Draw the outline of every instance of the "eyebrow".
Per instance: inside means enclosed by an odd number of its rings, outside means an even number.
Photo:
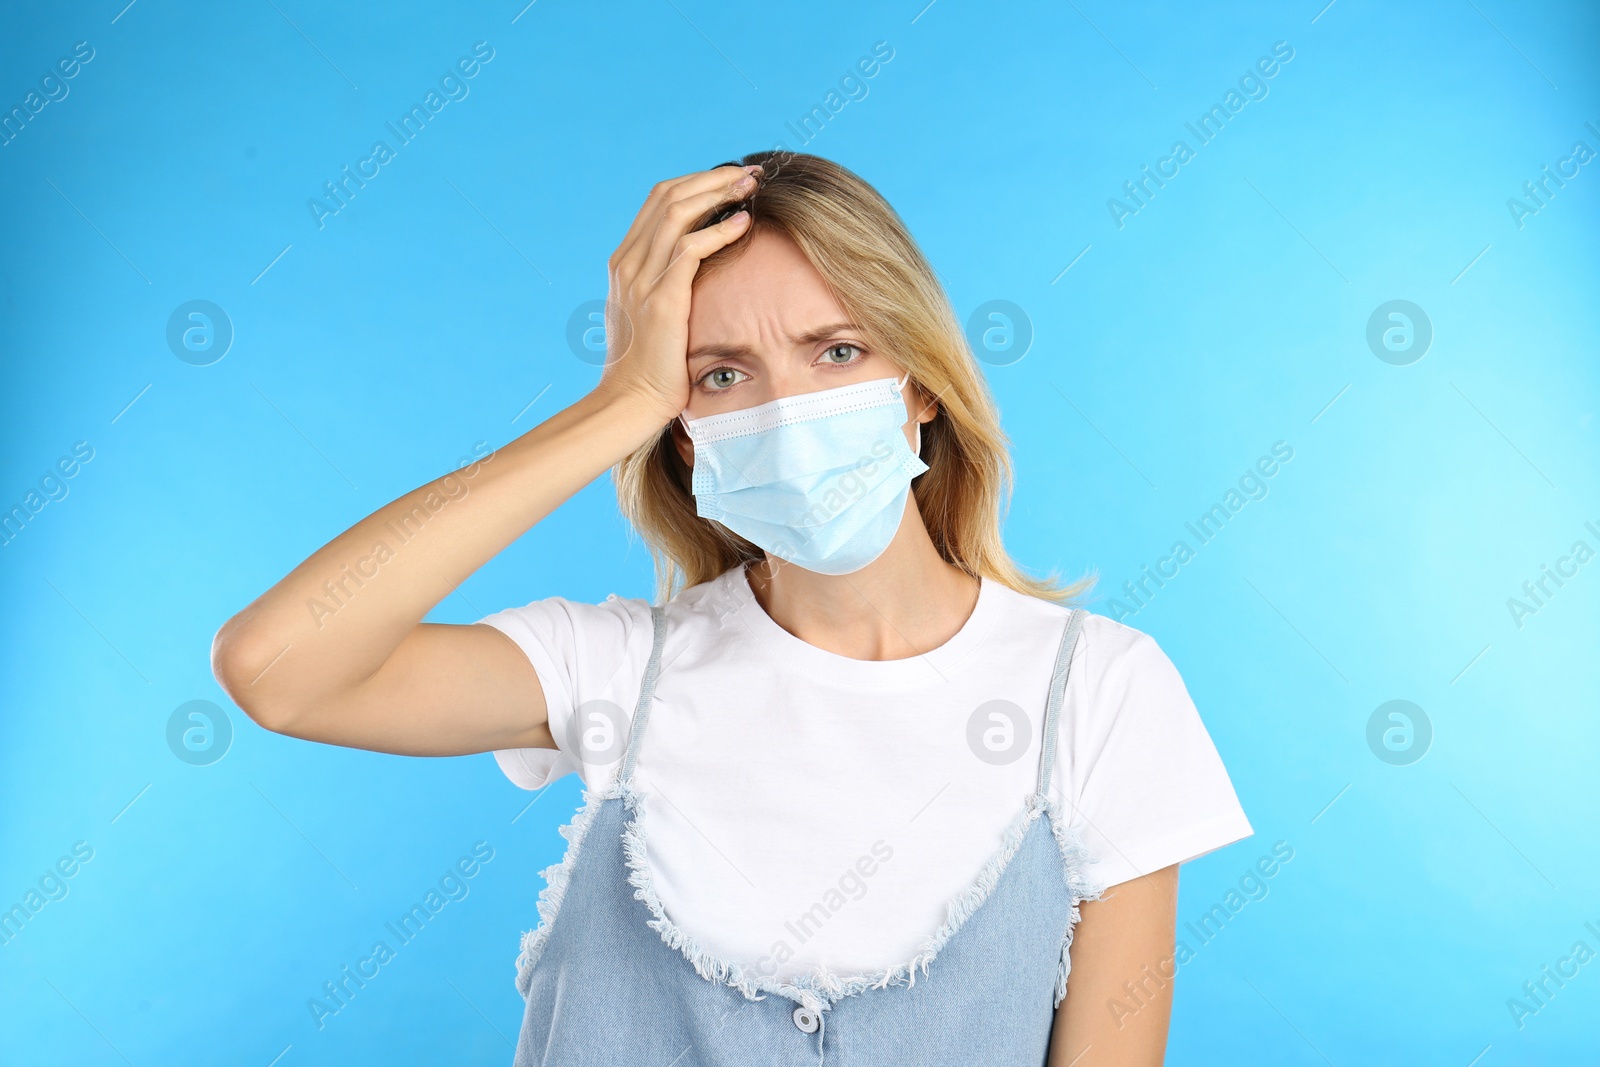
[[[838,322],[824,325],[805,332],[790,339],[797,345],[804,346],[811,345],[842,333],[862,333],[860,325],[849,322]],[[689,361],[707,358],[749,357],[754,355],[754,350],[747,345],[739,344],[709,344],[696,347],[689,352],[687,357]]]

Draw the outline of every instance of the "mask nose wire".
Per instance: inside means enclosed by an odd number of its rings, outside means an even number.
[[[903,390],[912,373],[908,370],[902,377],[897,380],[896,385],[897,390]],[[682,411],[676,417],[682,426],[686,434],[690,434],[690,429],[686,420],[685,420]],[[919,423],[918,432],[920,442],[920,425]]]

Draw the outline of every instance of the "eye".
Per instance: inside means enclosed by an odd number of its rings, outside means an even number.
[[[713,368],[705,373],[695,384],[705,386],[709,391],[723,391],[749,375],[732,367],[723,366]],[[735,375],[742,376],[738,378],[731,377]]]
[[[823,352],[822,359],[826,362],[836,365],[848,365],[859,362],[859,358],[834,359],[833,355],[841,350],[851,350],[864,356],[865,350],[859,346],[848,342],[832,345]]]

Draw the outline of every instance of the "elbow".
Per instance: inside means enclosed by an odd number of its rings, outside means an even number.
[[[235,704],[259,726],[275,733],[289,733],[293,728],[293,716],[283,702],[272,699],[270,687],[262,684],[264,677],[284,650],[268,651],[241,631],[240,616],[235,616],[222,626],[214,636],[211,652],[212,671],[219,684]]]

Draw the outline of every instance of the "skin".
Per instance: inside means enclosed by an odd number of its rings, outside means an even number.
[[[1055,1013],[1047,1067],[1157,1067],[1164,1062],[1172,1000],[1176,914],[1179,867],[1175,864],[1108,889],[1104,899],[1080,904],[1080,921],[1074,931],[1068,993]],[[1123,986],[1132,981],[1138,1000]],[[1111,1009],[1114,1001],[1124,1006],[1119,1013]]]
[[[657,183],[609,262],[608,359],[600,381],[587,395],[472,466],[425,484],[374,512],[329,542],[222,626],[212,646],[213,671],[228,694],[256,723],[274,732],[323,743],[410,755],[458,755],[521,747],[555,748],[540,680],[520,648],[492,626],[423,623],[425,614],[489,559],[671,423],[673,444],[692,466],[694,448],[675,416],[698,418],[808,392],[905,373],[889,354],[870,350],[799,249],[782,234],[759,229],[737,260],[695,282],[699,263],[750,225],[744,213],[701,231],[687,229],[707,209],[747,195],[744,169],[729,166]],[[942,645],[960,630],[975,607],[980,583],[942,560],[911,495],[890,547],[869,566],[848,575],[824,576],[770,557],[747,572],[757,602],[784,629],[819,648],[861,660],[900,660]],[[1172,956],[1178,869],[1171,867],[1122,885],[1083,906],[1073,945],[1070,993],[1055,1013],[1049,1067],[1162,1063],[1172,983],[1119,1025],[1106,1005],[1149,963]],[[937,399],[908,381],[906,439],[937,414]],[[392,530],[410,518],[414,533],[398,546]],[[374,545],[391,545],[393,555],[374,563]],[[315,601],[338,604],[332,613],[309,609]],[[330,599],[327,582],[346,591]]]

